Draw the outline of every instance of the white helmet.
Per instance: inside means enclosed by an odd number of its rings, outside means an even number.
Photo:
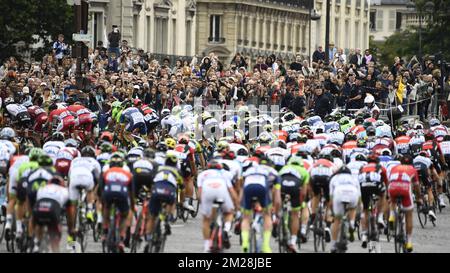
[[[382,120],[377,120],[374,125],[376,126],[374,127],[379,127],[385,125],[384,121]]]
[[[371,95],[367,95],[364,100],[364,104],[370,104],[374,103],[375,100],[373,96]]]
[[[163,109],[161,112],[161,116],[164,117],[171,115],[170,114],[170,110],[166,108],[167,109]]]
[[[429,125],[432,127],[439,125],[440,125],[440,121],[436,118],[432,118],[429,122]]]

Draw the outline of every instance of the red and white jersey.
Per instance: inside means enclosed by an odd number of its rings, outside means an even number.
[[[336,167],[334,163],[326,159],[318,159],[313,165],[310,171],[310,175],[313,176],[326,176],[331,177],[332,174],[336,171]]]
[[[396,152],[402,154],[408,153],[409,151],[409,143],[411,138],[410,137],[405,135],[406,136],[400,136],[395,139],[396,147]]]
[[[72,113],[66,108],[59,108],[61,109],[56,109],[50,112],[49,119],[50,124],[52,122],[54,121],[52,120],[62,120],[68,117],[73,117]]]
[[[79,116],[85,114],[89,114],[90,116],[91,112],[85,106],[81,105],[71,105],[67,107],[67,111],[68,110],[75,116]]]
[[[409,184],[414,183],[414,184],[419,182],[417,170],[411,165],[405,165],[401,164],[394,167],[390,170],[388,179],[389,183],[396,182],[400,182]]]
[[[29,106],[27,110],[31,118],[35,118],[43,114],[45,114],[46,117],[47,115],[46,111],[42,108],[38,106],[31,106],[30,108]]]
[[[322,134],[316,134],[314,137],[314,139],[318,141],[321,147],[325,146],[328,141],[329,137],[329,135],[324,133],[320,133]]]
[[[438,145],[441,152],[444,156],[450,156],[450,141],[444,141],[438,144]]]

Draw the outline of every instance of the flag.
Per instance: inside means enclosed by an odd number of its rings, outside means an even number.
[[[402,77],[399,77],[399,82],[397,92],[396,90],[396,95],[398,100],[401,105],[403,101],[403,99],[404,94],[406,87],[404,83],[403,85],[403,82]]]

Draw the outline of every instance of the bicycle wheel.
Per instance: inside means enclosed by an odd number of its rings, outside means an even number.
[[[193,203],[192,204],[195,210],[195,211],[191,213],[192,218],[195,218],[197,216],[199,209],[199,203],[200,205],[198,194],[197,182],[195,180],[194,185],[194,195],[195,195],[192,200]]]
[[[279,253],[286,253],[287,251],[286,247],[287,241],[286,242],[285,221],[284,219],[285,217],[284,213],[283,213],[280,220],[280,224],[278,225],[277,226],[277,231],[276,231],[278,235],[278,243]]]
[[[394,238],[395,252],[398,253],[403,253],[403,243],[404,245],[403,238],[404,240],[403,235],[403,220],[399,212],[397,210],[394,225],[394,229],[395,233],[394,234]]]
[[[251,230],[250,237],[250,244],[249,253],[256,253],[258,252],[257,239],[257,234],[256,229],[255,231],[253,227]]]
[[[140,227],[142,223],[143,218],[141,214],[140,214],[137,221],[135,228],[135,230],[131,237],[131,243],[130,252],[132,253],[136,253],[141,241],[140,234]]]
[[[420,224],[422,228],[425,228],[425,226],[427,222],[428,217],[426,213],[424,213],[425,209],[424,205],[419,205],[418,203],[417,208],[417,213],[419,221]]]
[[[80,245],[81,247],[81,251],[83,254],[86,250],[88,241],[86,237],[87,231],[86,223],[84,223],[81,215],[80,210],[78,210],[77,217],[79,223],[78,228],[77,241]]]
[[[5,230],[6,220],[4,222],[0,224],[2,227],[2,231],[0,235],[0,245],[2,242],[5,234]]]
[[[322,244],[322,238],[324,238],[324,233],[323,235],[324,230],[322,224],[321,218],[318,213],[315,218],[313,226],[314,246],[314,250],[315,252],[319,252],[320,245]]]

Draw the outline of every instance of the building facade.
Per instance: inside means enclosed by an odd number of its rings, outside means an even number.
[[[271,54],[282,57],[288,61],[292,61],[298,53],[307,59],[311,43],[311,53],[319,45],[325,46],[325,30],[326,0],[304,1],[289,0],[197,0],[197,11],[196,54],[203,57],[213,51],[223,60],[230,61],[237,51],[253,60],[259,55],[267,56]],[[330,42],[347,50],[354,48],[368,48],[369,40],[369,0],[331,0]],[[309,21],[309,6],[316,9],[321,16],[317,21]],[[310,22],[311,22],[311,40],[309,33]]]
[[[91,0],[89,10],[89,33],[93,34],[92,46],[101,39],[106,45],[107,35],[112,29],[112,25],[117,25],[121,32],[122,38],[128,41],[129,46],[143,49],[148,52],[171,55],[193,55],[195,50],[196,8],[196,0]]]
[[[370,5],[369,0],[331,0],[330,21],[330,44],[334,44],[335,48],[343,48],[347,54],[352,49],[359,48],[363,50],[369,48],[369,17]],[[313,23],[315,26],[315,31],[313,31],[313,39],[315,48],[320,45],[325,45],[326,17],[326,0],[315,0],[315,8],[321,16],[319,20]]]

